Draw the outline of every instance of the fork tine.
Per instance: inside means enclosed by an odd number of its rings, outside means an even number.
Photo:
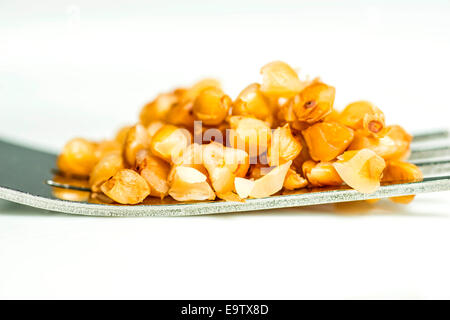
[[[49,179],[45,181],[46,184],[52,187],[67,189],[79,191],[84,191],[89,192],[92,190],[89,188],[81,187],[68,184],[59,183]]]
[[[441,176],[444,174],[450,174],[450,159],[438,159],[434,160],[424,159],[418,159],[414,160],[408,161],[416,165],[420,168],[422,172],[425,177],[430,177],[435,176],[433,177]]]
[[[366,196],[368,199],[392,197],[397,196],[410,195],[422,193],[442,191],[450,191],[450,178],[449,174],[444,176],[439,176],[427,177],[422,180],[424,181],[417,182],[397,184],[388,185],[382,186],[374,193]]]
[[[95,203],[66,201],[57,199],[52,195],[51,188],[42,188],[42,180],[51,179],[51,169],[55,162],[55,155],[1,141],[0,142],[0,198],[34,207],[55,211],[77,214],[96,216],[180,216],[210,214],[271,209],[340,202],[399,196],[441,191],[450,191],[450,175],[448,170],[444,177],[445,169],[449,167],[450,160],[439,160],[415,159],[414,162],[419,165],[421,169],[430,175],[420,182],[385,185],[381,186],[375,193],[366,194],[344,187],[335,190],[325,189],[302,189],[293,194],[277,195],[261,199],[251,199],[241,203],[217,201],[174,204],[173,202],[150,205],[143,204],[134,206],[106,205]],[[427,135],[429,141],[443,136],[442,131],[441,134]]]
[[[77,202],[61,201],[33,196],[25,194],[17,199],[16,191],[7,190],[3,196],[7,199],[45,209],[85,215],[108,216],[179,216],[213,214],[282,208],[342,202],[391,197],[450,190],[450,176],[426,178],[421,182],[398,184],[381,186],[374,194],[364,194],[351,189],[312,192],[275,196],[259,199],[251,199],[244,202],[234,202],[220,201],[187,203],[174,205],[147,205],[125,206],[114,206]]]
[[[448,139],[450,136],[448,129],[435,129],[427,131],[417,132],[413,134],[413,140],[411,144],[411,154],[408,161],[414,162],[415,160],[436,158],[444,156],[450,155],[450,143]]]
[[[449,131],[446,129],[442,128],[440,129],[436,129],[419,132],[415,132],[413,135],[413,143],[420,142],[427,142],[431,140],[442,139],[448,138],[449,136]]]
[[[450,173],[450,160],[430,160],[431,158],[435,158],[443,155],[450,154],[450,145],[438,146],[426,146],[432,141],[438,139],[449,137],[449,132],[444,129],[429,130],[431,131],[418,132],[413,135],[413,142],[419,142],[419,143],[411,146],[411,155],[408,161],[420,167],[425,177],[430,177],[443,174],[444,173]],[[56,182],[52,180],[46,180],[45,183],[50,186],[60,188],[82,191],[92,191],[88,188],[80,187]],[[55,174],[61,174],[58,170],[54,169],[51,171]]]
[[[408,161],[423,159],[435,158],[450,155],[450,145],[440,145],[436,146],[419,146],[411,148],[411,154]]]
[[[423,159],[419,159],[410,161],[408,161],[420,167],[421,166],[433,166],[450,165],[450,159]]]

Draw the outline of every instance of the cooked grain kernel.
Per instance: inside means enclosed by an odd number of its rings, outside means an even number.
[[[85,139],[80,138],[76,138],[69,141],[64,147],[62,152],[59,156],[57,162],[58,169],[68,175],[89,176],[90,172],[97,162],[98,160],[96,152],[97,150],[97,145]]]
[[[115,153],[120,154],[122,151],[122,145],[118,142],[115,140],[106,140],[98,143],[96,147],[96,156],[98,160],[99,160],[108,155],[111,154]]]
[[[423,175],[420,169],[416,165],[402,161],[396,160],[387,161],[386,167],[383,172],[382,182],[398,183],[417,182],[423,180]],[[392,197],[390,198],[392,201],[404,204],[408,204],[414,199],[415,195],[406,196]]]
[[[99,192],[102,184],[116,174],[120,170],[124,168],[124,164],[123,159],[121,154],[116,153],[112,153],[103,157],[96,165],[92,170],[90,174],[89,183],[90,187],[93,192]]]
[[[193,100],[185,103],[179,103],[172,107],[167,114],[166,119],[167,123],[177,126],[183,126],[187,128],[193,128],[193,123],[195,119],[193,109]]]
[[[124,145],[129,131],[132,127],[133,126],[125,126],[121,128],[117,131],[115,138],[115,142],[116,141],[122,146]]]
[[[333,165],[341,178],[347,185],[363,193],[371,193],[375,191],[379,188],[382,175],[385,165],[385,161],[373,151],[369,149],[364,149],[357,151],[348,151],[338,157],[338,160]]]
[[[134,166],[136,158],[136,153],[140,150],[149,148],[150,144],[150,138],[147,130],[142,124],[137,124],[129,130],[127,136],[124,147],[124,156],[126,161],[130,166]]]
[[[335,88],[320,82],[315,82],[303,89],[299,94],[295,96],[291,102],[293,105],[293,110],[298,120],[312,124],[324,118],[331,113],[335,96]]]
[[[215,79],[206,78],[201,80],[194,84],[191,88],[182,90],[179,91],[179,99],[181,103],[192,102],[193,102],[202,91],[208,88],[216,88],[220,89],[221,85],[219,81]]]
[[[254,185],[248,195],[252,198],[261,198],[270,196],[280,191],[283,187],[284,182],[288,171],[291,165],[292,161],[290,161],[283,164],[272,169],[271,171],[260,178],[254,181]]]
[[[300,80],[296,72],[287,64],[283,62],[279,61],[274,61],[262,67],[261,72],[263,78],[261,87],[261,91],[266,95],[270,97],[284,97],[286,98],[291,97],[301,91],[304,85]]]
[[[143,149],[138,152],[136,156],[136,171],[146,180],[150,187],[151,191],[150,196],[158,197],[162,199],[168,195],[169,185],[168,180],[168,176],[170,171],[170,167],[168,163],[161,159],[155,156],[151,155],[148,150]]]
[[[139,117],[141,122],[144,126],[148,126],[151,122],[158,121],[163,121],[166,119],[167,115],[170,110],[178,101],[178,97],[173,93],[165,93],[160,95],[153,101],[149,103],[143,107]]]
[[[383,112],[378,108],[371,103],[367,101],[358,101],[348,105],[339,115],[339,122],[355,130],[359,129],[363,129],[367,134],[371,134],[375,136],[381,137],[383,135],[383,131],[385,124],[385,117]]]
[[[402,127],[396,125],[392,126],[387,126],[385,129],[385,135],[380,138],[372,135],[368,135],[364,130],[356,130],[354,140],[349,147],[349,150],[357,150],[365,148],[371,149],[386,160],[404,160],[409,156],[410,150],[410,145],[412,138]]]
[[[234,177],[241,177],[245,176],[248,170],[249,164],[248,154],[242,150],[225,147],[218,143],[213,142],[207,145],[204,145],[203,150],[203,163],[208,172],[212,185],[218,196],[227,195],[234,190]]]
[[[254,83],[245,88],[239,95],[235,101],[232,106],[232,111],[233,115],[249,116],[254,117],[261,120],[266,122],[271,123],[273,117],[271,104],[269,99],[263,95],[260,89],[260,84]]]
[[[194,143],[185,148],[181,155],[172,159],[173,163],[171,172],[169,175],[169,181],[171,176],[172,176],[174,172],[174,168],[178,166],[186,166],[191,167],[197,170],[206,175],[207,175],[207,171],[203,164],[203,146],[196,143]]]
[[[263,176],[269,172],[270,172],[271,168],[269,165],[264,165],[257,163],[259,164],[252,164],[249,169],[248,173],[248,177],[251,179],[258,179]]]
[[[283,187],[288,190],[294,190],[306,187],[308,185],[308,181],[293,169],[289,169],[286,175]]]
[[[163,125],[155,134],[150,144],[150,149],[153,154],[170,163],[181,156],[186,148],[191,144],[192,137],[190,133],[185,129],[181,128],[171,125]]]
[[[196,201],[207,200],[215,200],[215,194],[213,190],[209,184],[207,180],[207,176],[202,173],[194,168],[182,166],[176,167],[172,178],[170,182],[170,186],[169,193],[175,200],[182,201],[191,201],[198,200]]]
[[[273,131],[268,151],[269,163],[272,166],[276,166],[280,164],[284,163],[290,160],[294,160],[300,153],[302,149],[302,144],[293,136],[288,123],[282,127],[280,127]]]
[[[331,162],[321,162],[317,163],[310,160],[303,163],[303,173],[304,175],[312,186],[320,187],[325,186],[339,186],[343,184],[342,180]]]
[[[334,159],[345,151],[352,141],[354,136],[353,130],[341,124],[333,122],[330,123],[326,122],[321,122],[313,125],[302,132],[302,133],[307,145],[312,159],[318,161],[330,161]]]
[[[150,141],[159,129],[164,126],[165,123],[161,121],[153,121],[155,122],[151,122],[147,127],[147,131]]]
[[[142,202],[150,193],[150,188],[144,178],[140,176],[137,172],[129,169],[123,169],[118,171],[114,176],[101,185],[101,191],[110,198],[115,201],[122,204],[136,204]]]
[[[229,145],[234,148],[244,150],[248,153],[250,157],[254,157],[266,152],[270,139],[271,128],[267,123],[257,119],[249,117],[237,116],[232,116],[229,120],[231,130],[229,132]]]
[[[230,97],[223,93],[223,91],[219,88],[214,87],[210,87],[203,90],[199,94],[195,100],[193,106],[193,112],[196,119],[201,121],[207,125],[218,125],[222,123],[225,119],[228,114],[229,109],[232,102]]]

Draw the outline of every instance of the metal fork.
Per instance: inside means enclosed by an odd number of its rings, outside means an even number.
[[[424,193],[450,190],[450,147],[449,132],[445,130],[434,130],[415,134],[413,140],[410,161],[419,166],[424,174],[424,180],[420,182],[386,185],[382,186],[375,192],[371,194],[364,194],[346,187],[330,190],[330,188],[302,189],[295,193],[278,195],[260,199],[250,199],[243,202],[232,202],[218,201],[162,204],[156,202],[151,205],[115,205],[67,201],[58,199],[52,194],[52,189],[46,182],[54,187],[67,188],[75,188],[52,181],[52,171],[55,165],[56,155],[49,153],[20,146],[0,140],[0,198],[25,205],[48,210],[73,214],[97,216],[185,216],[261,210],[352,201],[410,195]],[[78,190],[87,190],[82,188]]]

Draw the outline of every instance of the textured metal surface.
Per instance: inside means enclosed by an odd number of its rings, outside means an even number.
[[[450,167],[447,160],[431,161],[421,158],[416,161],[425,172],[426,179],[421,182],[382,186],[377,192],[370,194],[363,194],[354,190],[342,188],[337,190],[317,189],[313,190],[303,189],[294,194],[278,195],[261,199],[251,199],[244,202],[229,202],[219,201],[207,202],[141,205],[132,206],[122,205],[111,205],[59,200],[52,195],[52,189],[43,183],[52,177],[51,171],[55,164],[56,156],[48,153],[31,149],[0,141],[0,198],[19,203],[43,209],[74,214],[97,216],[178,216],[250,211],[330,203],[389,197],[450,190]],[[417,139],[423,142],[449,135],[446,133],[436,132],[432,134],[417,135]]]
[[[251,199],[244,202],[202,202],[186,204],[125,206],[121,205],[108,205],[66,201],[41,197],[4,188],[0,188],[0,197],[15,202],[43,209],[74,214],[100,216],[174,216],[197,215],[261,210],[340,202],[389,197],[450,190],[450,176],[440,179],[421,182],[396,185],[382,186],[377,192],[370,194],[363,194],[353,190],[338,190],[288,195],[275,196],[259,199]]]

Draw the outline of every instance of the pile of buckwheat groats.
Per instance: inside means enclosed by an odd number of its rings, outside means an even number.
[[[416,166],[404,161],[409,157],[411,136],[399,125],[386,125],[384,113],[368,101],[353,102],[340,111],[333,108],[335,89],[318,79],[300,80],[296,71],[284,62],[274,61],[261,68],[262,82],[248,85],[234,100],[224,93],[218,81],[211,79],[202,80],[190,87],[177,89],[160,95],[142,108],[138,124],[122,128],[112,140],[93,142],[78,138],[69,141],[58,158],[57,165],[63,175],[85,179],[93,193],[105,195],[115,202],[123,204],[138,204],[148,197],[164,198],[169,196],[178,201],[195,201],[221,199],[232,201],[243,201],[247,198],[268,197],[281,191],[315,187],[346,185],[364,193],[371,193],[377,190],[382,182],[405,182],[422,180],[422,174]],[[405,196],[391,199],[397,202],[408,203],[415,196]]]

